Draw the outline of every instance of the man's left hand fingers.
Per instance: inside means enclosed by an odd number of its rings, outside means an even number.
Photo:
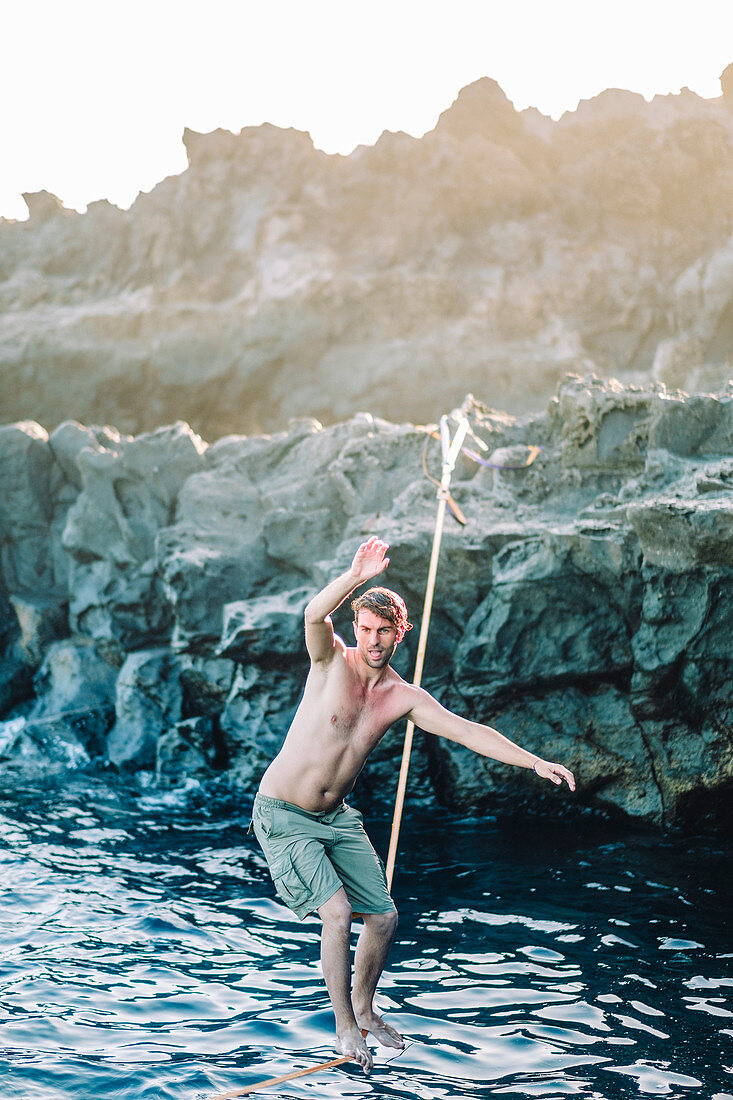
[[[575,780],[572,772],[560,765],[548,762],[547,764],[549,772],[546,778],[550,780],[556,785],[561,785],[564,780],[568,785],[571,790],[575,790]],[[543,773],[537,772],[541,775]]]

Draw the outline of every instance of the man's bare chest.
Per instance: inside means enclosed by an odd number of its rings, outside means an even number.
[[[377,689],[363,687],[352,675],[342,675],[333,678],[321,695],[322,715],[333,736],[355,741],[363,741],[367,744],[379,741],[389,727],[401,717],[404,711],[404,703],[398,690],[391,686],[380,685]]]

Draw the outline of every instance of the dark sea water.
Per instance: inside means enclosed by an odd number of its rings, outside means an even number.
[[[409,1041],[405,1053],[379,1051],[371,1078],[350,1065],[302,1078],[261,1095],[288,1097],[362,1098],[583,1097],[609,1100],[654,1096],[724,1100],[733,1097],[733,954],[730,851],[727,842],[625,830],[593,818],[579,822],[466,820],[408,804],[394,889],[402,921],[380,990],[380,1006]],[[249,806],[199,790],[164,794],[115,786],[85,777],[69,784],[1,791],[0,1096],[30,1100],[202,1100],[333,1057],[332,1018],[318,966],[319,923],[313,917],[301,924],[276,900],[259,849],[246,834]],[[385,849],[389,820],[363,806],[378,846]]]

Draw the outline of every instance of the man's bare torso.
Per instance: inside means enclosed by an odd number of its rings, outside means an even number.
[[[313,662],[306,683],[303,696],[282,748],[265,773],[260,786],[261,794],[291,802],[313,813],[327,812],[337,806],[351,790],[368,756],[392,724],[409,712],[413,689],[388,665],[376,676],[365,678],[361,673],[357,650],[348,648],[336,637],[339,653],[327,666]]]

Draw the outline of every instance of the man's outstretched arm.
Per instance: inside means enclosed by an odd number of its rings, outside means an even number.
[[[547,761],[522,748],[491,727],[471,721],[448,710],[423,689],[413,688],[416,698],[408,717],[421,729],[461,744],[481,755],[512,765],[533,769],[536,774],[559,785],[564,779],[571,790],[575,790],[574,775],[562,765]]]
[[[306,647],[312,662],[329,662],[337,652],[331,615],[356,588],[383,572],[389,563],[389,559],[386,555],[389,545],[373,535],[369,540],[359,546],[349,570],[326,585],[305,607],[305,631]]]

